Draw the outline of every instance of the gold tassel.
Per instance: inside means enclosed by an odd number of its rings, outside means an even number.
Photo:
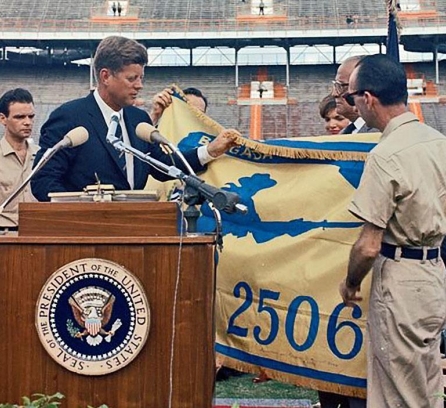
[[[236,132],[227,135],[231,137],[238,146],[244,146],[254,151],[265,155],[285,158],[296,159],[334,160],[343,161],[365,161],[369,153],[359,152],[324,150],[306,149],[269,145],[243,137]],[[217,135],[225,128],[190,103],[180,88],[175,84],[170,85],[174,91],[178,93],[198,119],[216,133]]]

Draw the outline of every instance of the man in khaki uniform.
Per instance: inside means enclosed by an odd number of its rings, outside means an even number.
[[[353,214],[365,221],[361,234],[351,251],[347,276],[340,286],[340,294],[349,307],[362,300],[359,292],[361,283],[373,265],[372,281],[367,328],[368,334],[368,367],[367,406],[373,408],[443,408],[443,399],[437,395],[443,391],[439,349],[440,333],[446,321],[446,286],[444,265],[440,258],[439,247],[446,230],[446,137],[419,121],[415,116],[407,111],[407,87],[404,67],[385,55],[372,55],[361,60],[351,75],[348,94],[343,97],[351,104],[355,104],[367,124],[382,131],[381,140],[369,155],[359,187],[349,208]]]
[[[32,95],[25,89],[18,88],[6,92],[0,99],[0,121],[4,127],[5,131],[3,137],[0,141],[0,204],[4,202],[28,176],[32,170],[34,158],[39,147],[28,141],[32,132],[35,113]],[[17,230],[18,224],[18,202],[36,201],[35,200],[28,185],[0,214],[0,230]]]

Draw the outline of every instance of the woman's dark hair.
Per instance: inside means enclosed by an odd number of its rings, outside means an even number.
[[[325,119],[331,111],[335,110],[336,108],[336,99],[330,94],[323,98],[319,105],[319,111],[321,118]]]

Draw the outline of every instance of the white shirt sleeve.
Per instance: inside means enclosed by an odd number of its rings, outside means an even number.
[[[208,153],[207,146],[199,146],[197,150],[198,159],[199,159],[201,165],[203,166],[212,161],[216,159]]]

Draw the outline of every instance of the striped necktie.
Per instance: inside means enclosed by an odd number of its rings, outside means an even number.
[[[125,153],[122,151],[117,153],[119,154],[118,159],[118,160],[120,168],[126,173],[126,160]],[[123,142],[123,138],[122,129],[120,123],[118,123],[115,136],[121,141]]]

